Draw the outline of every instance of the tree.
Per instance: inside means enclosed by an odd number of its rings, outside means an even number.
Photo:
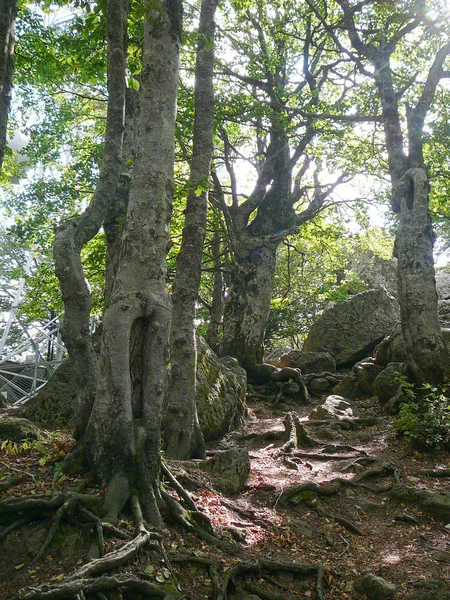
[[[182,4],[177,0],[148,4],[145,22],[139,113],[136,132],[136,149],[128,207],[115,283],[104,315],[103,336],[98,383],[93,409],[86,433],[86,448],[90,467],[100,480],[113,481],[118,485],[110,485],[111,514],[116,515],[133,489],[141,504],[145,518],[153,525],[161,525],[159,479],[161,414],[167,385],[169,352],[169,335],[171,308],[166,282],[166,253],[173,192],[174,138],[182,12]]]
[[[15,32],[15,21],[17,14],[17,0],[1,0],[0,7],[0,46],[1,50],[0,55],[0,170],[1,170],[5,153],[6,146],[8,115],[11,101],[12,83],[14,67],[13,64],[13,59]]]
[[[429,202],[430,180],[423,153],[423,140],[425,121],[433,102],[439,81],[444,75],[444,64],[450,52],[450,41],[433,14],[433,3],[406,3],[400,7],[390,3],[372,3],[352,7],[347,0],[338,0],[344,15],[342,22],[355,54],[353,58],[362,74],[374,81],[381,106],[386,148],[388,156],[388,168],[392,184],[391,208],[399,217],[395,249],[398,260],[398,289],[403,336],[405,340],[409,367],[417,383],[442,383],[450,374],[448,351],[442,336],[438,319],[433,256],[434,235],[428,206]],[[419,30],[427,41],[428,66],[423,67],[422,76],[416,84],[417,72],[409,80],[397,74],[392,65],[401,52],[409,52],[416,43]],[[342,52],[350,53],[334,36]],[[405,102],[403,111],[400,106],[401,101]],[[409,148],[405,152],[405,140]],[[410,33],[415,34],[408,40]]]
[[[196,404],[196,350],[195,311],[202,270],[202,260],[207,218],[207,195],[213,147],[214,105],[213,76],[214,52],[213,46],[215,25],[214,18],[218,0],[202,0],[200,16],[195,77],[195,83],[193,143],[185,218],[181,246],[176,262],[176,269],[172,297],[171,358],[171,383],[167,401],[167,413],[165,423],[166,455],[171,458],[185,459],[205,456],[204,442],[197,415]]]
[[[274,280],[277,250],[281,242],[324,209],[335,187],[346,178],[344,174],[328,184],[320,184],[318,174],[325,162],[325,156],[315,149],[316,141],[328,127],[323,120],[324,115],[315,111],[332,96],[328,72],[339,64],[339,59],[327,45],[321,26],[312,18],[308,6],[296,3],[272,3],[270,15],[264,2],[256,2],[247,10],[237,14],[237,27],[227,38],[238,55],[235,66],[223,65],[221,71],[227,85],[227,99],[230,89],[238,88],[231,102],[224,100],[221,117],[225,121],[220,127],[225,167],[230,180],[230,193],[216,171],[215,185],[226,219],[232,256],[231,282],[226,299],[224,313],[224,328],[221,353],[235,355],[251,376],[258,376],[263,356],[263,341],[269,313]],[[250,195],[243,196],[238,188],[235,163],[244,160],[255,170],[256,180]],[[245,157],[249,146],[255,149],[250,158]],[[236,131],[236,121],[245,125]],[[338,113],[330,118],[342,119]],[[242,63],[248,71],[242,74]]]

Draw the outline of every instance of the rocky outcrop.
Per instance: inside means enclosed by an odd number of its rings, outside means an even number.
[[[313,373],[333,372],[336,371],[336,360],[327,352],[306,352],[298,350],[293,350],[280,358],[288,364],[284,364],[281,366],[289,366],[295,368],[300,368],[302,375]]]
[[[399,308],[397,302],[384,289],[380,288],[358,294],[346,301],[337,303],[323,313],[313,325],[303,347],[303,352],[327,352],[335,357],[337,366],[345,366],[367,357],[392,329],[399,319]]]
[[[79,388],[79,381],[80,377],[78,371],[70,360],[67,360],[57,369],[48,382],[39,392],[37,395],[26,404],[25,412],[25,416],[40,426],[47,429],[73,429],[75,425],[74,421],[77,404],[77,395]]]
[[[371,573],[367,573],[355,580],[353,584],[354,591],[358,594],[359,597],[367,598],[369,600],[388,600],[396,595],[396,586],[384,579]]]

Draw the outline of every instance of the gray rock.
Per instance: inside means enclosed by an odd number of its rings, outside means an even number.
[[[289,352],[286,357],[289,363],[285,366],[290,366],[294,368],[300,368],[302,374],[314,373],[335,372],[336,370],[336,362],[333,356],[332,356],[327,352],[306,352],[298,350],[294,350]]]
[[[406,596],[405,600],[450,600],[450,591],[448,583],[446,581],[438,579],[430,579],[414,582],[412,585],[415,590],[411,595]]]
[[[313,325],[303,347],[303,352],[314,352],[325,351],[335,356],[337,367],[354,363],[370,354],[399,320],[399,308],[395,299],[387,293],[384,289],[380,288],[355,295],[350,299],[336,304],[322,314]]]
[[[369,600],[387,600],[393,597],[396,592],[396,587],[386,580],[371,573],[367,573],[354,581],[353,586],[355,592]]]
[[[19,443],[28,439],[36,439],[41,432],[39,428],[33,423],[27,419],[12,417],[6,417],[1,419],[0,420],[0,441],[10,440],[10,441]]]
[[[375,355],[376,363],[380,365],[385,366],[392,362],[406,362],[406,349],[400,323],[397,323],[394,327],[378,346],[375,351]]]
[[[316,407],[309,415],[310,419],[326,420],[327,419],[336,419],[338,420],[350,418],[354,415],[350,404],[341,396],[336,395],[332,395],[327,397],[324,403]]]
[[[367,358],[355,364],[352,369],[357,381],[357,385],[362,395],[373,395],[373,390],[374,382],[376,378],[381,372],[383,370],[383,366],[379,365],[371,358]]]
[[[56,370],[46,385],[41,389],[37,395],[26,404],[25,416],[41,427],[51,429],[73,429],[75,424],[75,417],[77,406],[77,394],[79,390],[79,381],[80,377],[78,371],[70,360],[67,360]]]
[[[373,387],[373,393],[377,396],[381,403],[385,404],[389,400],[395,396],[399,387],[398,378],[403,372],[404,368],[403,363],[390,363],[375,379]]]
[[[250,458],[247,450],[243,448],[233,447],[218,454],[205,464],[209,468],[215,477],[215,483],[217,488],[225,494],[232,495],[240,493],[245,487],[246,482],[250,472]]]
[[[334,387],[333,392],[334,394],[342,396],[348,399],[353,400],[357,399],[360,395],[360,391],[358,387],[358,382],[356,376],[352,371],[344,376],[342,380]]]
[[[236,359],[229,357],[219,359],[202,337],[197,336],[197,349],[198,353],[197,362],[198,367],[197,374],[197,407],[199,422],[206,440],[214,439],[243,424],[246,407],[245,398],[247,387],[247,378],[245,370],[238,365]]]
[[[331,429],[332,428],[325,427],[321,426],[323,427],[318,427],[316,431],[316,437],[320,439],[329,440],[333,440],[337,438],[338,436],[337,432]]]
[[[308,384],[308,388],[310,392],[316,395],[319,395],[329,390],[333,385],[325,378],[318,377],[314,379]]]

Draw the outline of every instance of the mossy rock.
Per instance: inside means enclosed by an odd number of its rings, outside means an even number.
[[[36,439],[41,432],[39,428],[33,423],[27,419],[12,417],[6,417],[0,420],[0,442],[7,440],[18,443],[25,441],[27,439]]]

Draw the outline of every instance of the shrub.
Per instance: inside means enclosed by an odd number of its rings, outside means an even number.
[[[414,445],[423,450],[431,449],[450,448],[450,390],[448,386],[436,387],[426,384],[420,387],[415,386],[402,377],[400,381],[404,393],[407,398],[406,402],[402,404],[398,417],[394,421],[395,425],[400,432],[409,438]]]

